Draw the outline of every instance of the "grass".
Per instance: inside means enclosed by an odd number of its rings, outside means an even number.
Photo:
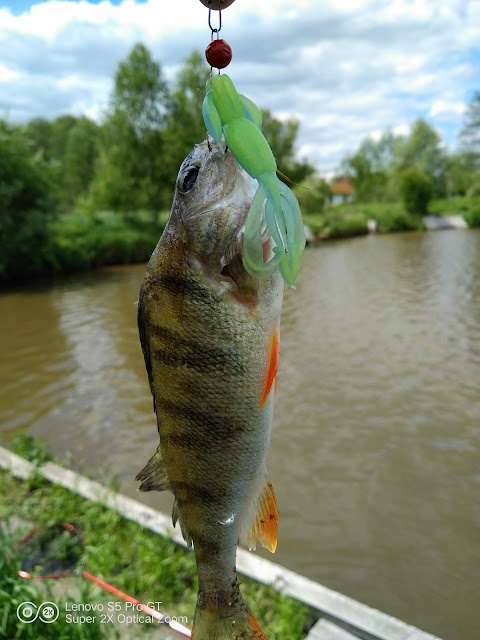
[[[194,555],[167,539],[151,532],[104,507],[93,503],[59,486],[50,483],[37,474],[26,483],[18,481],[5,472],[0,472],[0,494],[9,496],[8,504],[0,505],[0,522],[14,516],[34,522],[34,526],[48,526],[60,521],[70,521],[83,532],[84,548],[82,563],[87,570],[142,601],[161,601],[163,610],[170,615],[187,616],[191,626],[196,601],[197,585]],[[299,640],[304,637],[308,618],[308,609],[302,604],[279,593],[272,588],[242,578],[242,592],[270,640]],[[8,638],[41,638],[41,635],[27,635],[34,626],[19,623],[14,612],[19,602],[29,599],[35,602],[44,599],[32,593],[28,599],[29,590],[36,588],[33,582],[24,582],[16,576],[18,560],[9,565],[9,579],[0,586],[0,619],[6,626]],[[41,448],[37,442],[24,439],[16,442],[13,448],[28,456],[30,448],[35,461],[44,462],[44,456],[38,456]],[[93,635],[77,636],[86,638],[109,637],[102,626],[98,631],[88,625],[81,626]],[[84,595],[87,602],[93,602],[105,597],[86,585]],[[12,544],[4,536],[3,543],[11,553]],[[55,638],[78,637],[58,635],[55,626]],[[68,625],[73,629],[77,625]]]
[[[378,231],[384,233],[424,229],[422,217],[412,215],[406,212],[402,202],[395,203],[355,203],[327,207],[320,213],[304,214],[303,219],[315,234],[323,239],[331,239],[355,236],[368,233],[367,220],[375,220],[378,225]],[[429,215],[462,215],[470,227],[480,227],[480,198],[453,197],[455,198],[434,200],[429,203]]]
[[[434,200],[430,203],[429,212],[434,215],[462,215],[465,219],[469,227],[476,227],[480,226],[480,197],[473,197],[469,198],[465,197],[453,197],[449,199]]]
[[[305,222],[317,236],[327,239],[349,237],[368,233],[368,220],[377,220],[379,232],[389,232],[413,230],[423,228],[421,218],[412,216],[406,213],[402,205],[398,203],[362,203],[331,206],[325,209],[322,213],[304,215]]]
[[[62,603],[52,592],[51,585],[46,581],[42,583],[42,588],[37,581],[20,579],[17,573],[22,565],[16,549],[13,537],[5,533],[0,526],[0,637],[9,640],[19,639],[32,640],[40,640],[54,638],[58,640],[94,640],[111,637],[115,630],[102,631],[99,622],[83,625],[69,624],[64,615],[60,615],[51,627],[43,622],[38,618],[30,624],[20,622],[17,616],[17,608],[27,601],[39,604],[45,601],[52,601],[63,607],[66,601],[72,604],[73,600],[67,597],[62,598]],[[86,584],[74,602],[92,602],[93,598],[90,587]],[[3,476],[0,481],[3,486]]]

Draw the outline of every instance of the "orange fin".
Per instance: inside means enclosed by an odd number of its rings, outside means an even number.
[[[247,535],[245,540],[249,548],[254,550],[257,537],[262,544],[273,554],[276,550],[278,534],[278,519],[279,511],[272,483],[268,481],[259,497],[257,511],[251,528]]]
[[[280,344],[278,327],[276,327],[273,332],[270,343],[270,346],[266,369],[267,372],[265,385],[262,397],[261,396],[260,407],[263,408],[269,395],[277,373],[279,364],[279,348]]]

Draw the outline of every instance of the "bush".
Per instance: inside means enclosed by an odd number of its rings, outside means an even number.
[[[400,177],[400,190],[405,208],[407,212],[412,215],[418,215],[423,216],[428,213],[428,205],[432,195],[432,184],[430,178],[420,169],[416,167],[412,167],[403,171]]]
[[[49,167],[33,155],[21,131],[0,121],[0,282],[39,275],[43,272],[51,250],[51,242],[48,226],[53,217],[55,205]]]
[[[106,265],[136,263],[148,260],[164,228],[164,221],[155,225],[140,212],[122,214],[110,212],[90,213],[83,212],[62,217],[51,226],[53,248],[50,264],[53,271],[65,273]]]
[[[413,216],[406,212],[401,206],[393,204],[388,205],[384,205],[372,213],[371,217],[377,221],[379,230],[381,232],[395,232],[416,230],[421,226],[421,222],[417,216]]]
[[[294,188],[294,192],[298,200],[303,213],[312,214],[316,214],[322,212],[324,208],[326,199],[329,194],[329,188],[327,183],[321,178],[310,177]]]
[[[342,238],[368,234],[367,220],[365,216],[359,212],[353,211],[345,216],[337,216],[330,214],[327,219],[328,236],[332,238]]]
[[[464,213],[464,217],[469,227],[480,227],[480,202],[476,202],[470,209],[470,210]]]

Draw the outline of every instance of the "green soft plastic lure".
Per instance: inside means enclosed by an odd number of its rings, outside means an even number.
[[[207,81],[205,98],[203,103],[202,112],[207,130],[223,153],[222,134],[228,148],[245,171],[260,184],[252,202],[245,225],[242,257],[245,268],[251,274],[257,277],[268,274],[278,266],[287,285],[293,287],[300,268],[300,258],[305,246],[305,237],[302,217],[298,203],[292,191],[278,179],[276,161],[268,143],[261,131],[262,117],[260,110],[252,101],[238,93],[229,75],[224,74],[213,77]],[[273,256],[265,263],[261,231],[263,217],[273,240]]]

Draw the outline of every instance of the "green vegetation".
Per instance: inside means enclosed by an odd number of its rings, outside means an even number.
[[[47,581],[40,583],[34,580],[26,580],[19,577],[18,572],[21,567],[21,561],[14,538],[8,534],[0,527],[0,638],[11,640],[17,639],[28,640],[42,640],[54,637],[58,640],[97,640],[112,637],[112,633],[103,632],[98,621],[83,625],[71,624],[66,621],[63,609],[65,602],[74,603],[70,597],[64,595],[61,599],[52,593],[52,583]],[[31,602],[39,604],[45,601],[52,601],[62,607],[62,613],[52,625],[54,629],[54,634],[50,635],[50,627],[38,618],[33,622],[28,624],[20,622],[17,616],[17,609],[23,602]],[[95,601],[90,584],[82,581],[78,595],[75,599],[76,603],[89,603]],[[0,485],[12,490],[11,480],[0,474]]]
[[[413,166],[401,172],[400,179],[400,190],[406,211],[411,215],[427,215],[429,202],[432,196],[432,182],[428,175],[420,168]]]
[[[0,283],[89,268],[106,264],[147,260],[154,248],[165,223],[163,212],[170,208],[179,166],[194,145],[206,137],[201,108],[209,68],[199,53],[194,52],[186,59],[171,87],[164,78],[162,68],[143,44],[136,44],[126,58],[118,64],[108,108],[100,125],[86,118],[63,115],[52,121],[37,118],[19,127],[0,121]],[[296,181],[301,181],[314,171],[308,161],[296,161],[294,147],[299,124],[296,120],[280,121],[264,110],[264,131],[277,158],[279,169]]]
[[[332,239],[360,235],[368,233],[368,221],[373,220],[377,221],[379,233],[416,230],[424,228],[421,217],[412,215],[406,212],[404,206],[398,203],[360,203],[358,204],[345,204],[326,208],[323,212],[304,216],[305,221],[315,234],[326,239]]]
[[[174,190],[179,165],[194,145],[205,137],[201,108],[209,68],[198,51],[188,56],[172,84],[166,82],[160,62],[155,61],[146,46],[138,42],[116,68],[110,100],[100,125],[84,116],[61,115],[51,122],[41,117],[19,126],[0,120],[0,284],[116,263],[143,261],[149,257],[163,229]],[[466,112],[460,152],[448,154],[436,130],[423,119],[415,121],[408,136],[386,131],[378,138],[365,138],[355,153],[344,159],[338,173],[350,179],[355,189],[355,204],[349,208],[327,207],[329,191],[326,181],[314,176],[314,167],[305,159],[297,159],[294,147],[300,123],[294,119],[280,120],[263,109],[263,130],[276,158],[280,173],[296,183],[295,189],[308,223],[324,237],[341,237],[365,233],[368,218],[376,219],[383,232],[422,228],[421,216],[427,212],[428,190],[435,202],[446,198],[446,212],[464,213],[454,207],[460,197],[472,201],[480,195],[480,92],[476,92]],[[478,227],[480,215],[477,204],[464,204],[467,224]],[[437,212],[436,203],[428,211]]]
[[[34,527],[51,525],[59,521],[71,522],[83,533],[84,551],[81,563],[87,570],[142,601],[162,601],[163,610],[170,615],[187,616],[191,626],[195,605],[197,584],[194,554],[181,548],[170,540],[153,533],[107,509],[47,481],[37,474],[27,483],[19,482],[6,473],[0,472],[0,493],[9,497],[8,503],[0,505],[0,521],[6,521],[13,516],[28,520]],[[272,640],[287,638],[294,640],[304,638],[308,611],[304,605],[283,596],[269,587],[242,578],[242,590],[256,616]],[[41,602],[44,598],[39,596],[35,581],[24,581],[17,577],[19,562],[16,556],[12,556],[12,541],[3,535],[0,542],[5,550],[0,559],[0,637],[15,638],[43,638],[37,624],[25,625],[18,622],[15,612],[19,603],[26,600]],[[69,635],[63,632],[62,614],[55,626],[55,638],[105,638],[110,625],[103,625],[99,630],[93,625],[70,625]],[[82,602],[96,602],[114,599],[78,578],[79,588],[83,589]],[[38,443],[29,439],[23,439],[15,443],[24,455],[31,450],[34,461],[43,462],[45,458]],[[50,597],[63,610],[64,597],[59,598],[58,594]],[[8,557],[16,558],[6,563]]]
[[[332,239],[365,234],[368,232],[367,224],[369,220],[376,220],[379,233],[420,230],[425,227],[421,216],[409,213],[402,203],[386,203],[372,202],[347,204],[326,207],[323,211],[303,215],[305,222],[317,236],[326,239]],[[480,197],[455,197],[453,198],[430,200],[427,214],[439,216],[454,215],[462,215],[470,227],[480,227]]]
[[[50,272],[67,272],[105,265],[142,262],[148,260],[164,228],[167,218],[167,213],[159,214],[156,222],[151,221],[149,212],[141,211],[123,213],[108,211],[98,213],[80,212],[60,217],[50,225],[51,237],[51,249],[45,267]]]
[[[417,196],[409,197],[415,192],[419,192],[419,187],[412,186],[414,181],[418,186],[423,181],[423,192],[428,191],[425,178],[429,181],[432,198],[475,197],[480,190],[480,92],[476,93],[466,114],[465,125],[461,135],[462,145],[458,152],[448,155],[437,131],[422,118],[414,122],[408,135],[395,134],[390,130],[386,130],[378,139],[368,138],[363,140],[356,152],[343,161],[341,171],[350,178],[355,188],[355,199],[357,203],[371,203],[375,202],[396,203],[402,200],[406,203],[405,196],[414,215],[425,213],[425,194],[420,198],[421,202],[416,201]],[[404,185],[406,181],[410,182],[409,186]]]
[[[302,214],[320,213],[324,209],[330,190],[326,181],[321,178],[310,176],[300,184],[293,187],[293,190],[297,198],[301,208]]]

